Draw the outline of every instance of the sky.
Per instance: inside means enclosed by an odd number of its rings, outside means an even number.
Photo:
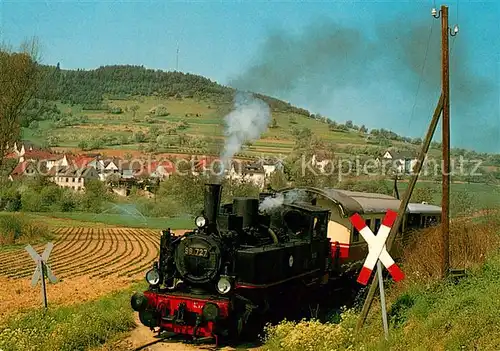
[[[385,128],[410,137],[424,137],[440,93],[440,20],[431,16],[431,7],[449,6],[449,27],[459,24],[459,34],[450,38],[450,74],[451,142],[453,147],[463,147],[482,152],[500,152],[500,1],[391,1],[124,1],[20,1],[0,0],[0,41],[16,46],[24,39],[37,35],[42,45],[42,62],[54,65],[59,62],[62,69],[92,69],[103,65],[130,64],[165,70],[178,70],[204,76],[224,85],[271,95],[339,122],[351,121],[369,128]],[[439,127],[433,140],[442,139]]]

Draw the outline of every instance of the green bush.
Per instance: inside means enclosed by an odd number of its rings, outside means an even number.
[[[5,214],[0,216],[0,244],[7,245],[31,241],[36,241],[42,239],[46,239],[50,237],[50,231],[48,226],[41,222],[29,220],[22,214]]]
[[[267,351],[283,350],[298,351],[307,351],[312,350],[316,351],[329,350],[343,350],[352,349],[355,341],[354,328],[356,321],[356,314],[349,310],[342,313],[340,323],[336,324],[332,323],[322,323],[316,320],[308,321],[304,320],[299,322],[283,321],[276,326],[267,325],[265,329],[264,345],[263,349]]]
[[[424,202],[431,203],[433,202],[434,192],[434,191],[431,187],[425,186],[423,187],[418,187],[413,190],[411,198],[411,202],[420,203]]]

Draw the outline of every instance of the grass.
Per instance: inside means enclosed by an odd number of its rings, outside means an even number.
[[[453,200],[452,196],[455,194],[467,194],[470,198],[470,207],[475,210],[497,207],[500,205],[500,187],[496,185],[492,185],[480,183],[452,183],[450,186],[450,193],[451,195],[450,200],[453,205]],[[415,188],[429,188],[433,191],[432,203],[439,205],[441,204],[442,186],[440,182],[427,181],[418,181]],[[397,183],[400,196],[402,198],[408,186],[408,182],[400,182]],[[392,189],[392,181],[387,181]]]
[[[0,250],[4,250],[26,244],[28,242],[33,244],[43,242],[52,239],[52,234],[51,230],[47,224],[30,216],[27,216],[23,213],[3,213],[0,217]]]
[[[34,213],[30,215],[41,220],[47,220],[54,226],[75,226],[92,227],[94,224],[98,226],[106,225],[107,226],[115,226],[135,228],[166,229],[166,228],[177,229],[186,229],[194,226],[194,219],[189,217],[166,218],[150,217],[143,217],[139,215],[111,214],[101,214],[81,212],[54,212],[49,214],[45,213]]]
[[[134,312],[130,306],[130,297],[135,290],[143,290],[145,283],[141,283],[119,292],[85,303],[64,307],[50,306],[46,312],[41,309],[35,309],[23,314],[12,317],[0,326],[0,349],[4,351],[27,350],[47,351],[84,350],[97,347],[112,340],[135,327]]]
[[[105,224],[97,222],[95,223],[91,223],[68,218],[60,217],[54,217],[47,213],[41,213],[21,212],[23,216],[29,219],[43,222],[51,228],[68,227],[97,227],[105,227]],[[10,212],[0,212],[0,217],[7,216],[11,214]]]

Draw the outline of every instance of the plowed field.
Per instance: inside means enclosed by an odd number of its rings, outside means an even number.
[[[145,273],[158,256],[160,234],[158,230],[117,228],[59,228],[55,231],[57,238],[49,258],[49,265],[59,281],[55,284],[47,283],[47,291],[49,304],[68,304],[82,302],[124,287],[137,280],[144,279]],[[31,287],[30,282],[36,264],[22,247],[16,250],[0,252],[0,310],[0,319],[21,309],[42,306],[40,282],[36,287]],[[45,245],[35,245],[35,249],[40,255],[44,251]]]

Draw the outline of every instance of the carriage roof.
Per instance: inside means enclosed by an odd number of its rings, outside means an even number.
[[[330,188],[300,187],[282,189],[278,192],[284,193],[295,190],[304,191],[310,195],[321,195],[339,207],[345,216],[349,216],[355,213],[365,214],[374,213],[384,213],[389,209],[398,212],[401,201],[392,196],[376,193],[369,193]],[[440,213],[442,209],[438,206],[415,203],[408,203],[406,213]]]

